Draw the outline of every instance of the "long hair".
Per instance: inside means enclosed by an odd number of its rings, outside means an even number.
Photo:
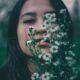
[[[29,57],[24,54],[19,45],[17,34],[17,30],[18,22],[20,14],[21,9],[25,2],[26,1],[28,0],[18,0],[18,1],[13,10],[10,17],[8,31],[8,62],[9,76],[9,80],[30,80],[30,75],[31,77],[30,71],[28,69],[27,65],[27,61]],[[63,20],[62,16],[60,15],[59,12],[62,8],[65,9],[66,9],[66,8],[62,1],[60,0],[50,0],[50,2],[53,8],[55,8],[57,16],[59,14],[59,17]],[[71,42],[72,37],[71,39],[72,35],[72,32],[71,34],[72,28],[72,24],[69,25],[70,28],[68,33],[69,35],[69,39]],[[68,16],[67,21],[71,21],[68,11],[67,10],[67,14]]]

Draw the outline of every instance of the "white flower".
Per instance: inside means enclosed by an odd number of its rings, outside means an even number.
[[[39,79],[39,74],[35,72],[35,73],[32,74],[31,79],[31,80],[35,80]]]
[[[62,38],[62,36],[58,34],[55,36],[58,38]]]
[[[61,14],[67,11],[65,10],[67,9],[61,9],[60,12]]]
[[[61,71],[60,74],[61,77],[64,73],[64,71]]]
[[[45,29],[47,28],[47,24],[45,23],[42,24],[44,25],[40,26]]]
[[[76,62],[76,60],[69,60],[68,62],[69,66],[73,66]]]
[[[61,27],[64,27],[64,24],[61,24]]]
[[[30,28],[34,28],[31,24],[29,27]]]
[[[40,60],[42,58],[43,54],[39,54],[38,57]]]
[[[74,76],[76,75],[72,76],[71,75],[70,80],[76,80],[76,76]]]
[[[60,29],[59,25],[56,25],[55,28],[54,27],[52,32],[54,32],[60,30]],[[53,24],[53,26],[54,26],[54,25]]]
[[[51,26],[51,23],[47,20],[45,20],[42,25],[41,27],[44,29],[45,29]]]
[[[30,45],[32,42],[32,40],[29,40],[25,42],[27,43],[25,44]]]
[[[68,60],[72,60],[72,57],[68,56],[66,56],[65,59]]]
[[[49,39],[47,38],[49,37],[45,36],[42,41],[47,41]]]
[[[51,32],[51,33],[55,31],[51,28],[47,31],[50,32]]]
[[[61,42],[61,44],[66,45],[68,45],[70,43],[66,41],[65,42]]]
[[[59,26],[55,23],[52,23],[51,28],[53,29],[57,26]]]
[[[59,33],[61,37],[66,36],[68,34],[65,32],[61,32]]]
[[[51,22],[55,22],[57,19],[56,18],[56,14],[54,13],[48,13],[44,15],[44,18],[47,20]]]
[[[56,22],[57,18],[56,19],[56,14],[54,13],[50,15],[52,16],[49,17],[49,21],[54,22]]]
[[[55,17],[56,17],[56,13],[54,13],[50,16]]]
[[[45,64],[47,64],[51,63],[51,61],[52,55],[49,53],[45,53],[42,57],[45,62]]]
[[[53,53],[57,53],[58,52],[58,48],[60,47],[53,45],[55,46],[51,46],[50,51]]]
[[[77,47],[75,46],[77,45],[73,44],[69,47],[72,48]]]
[[[52,35],[49,33],[45,34],[43,34],[43,38],[45,39],[50,37]]]
[[[52,76],[53,75],[48,72],[45,72],[43,75],[42,73],[41,80],[50,80],[50,79]]]
[[[73,56],[75,56],[75,53],[73,51],[69,50],[68,53]]]
[[[46,53],[43,55],[43,59],[47,61],[48,60],[52,58],[51,54],[50,53]]]
[[[58,47],[61,43],[59,41],[55,41],[55,43]]]
[[[50,18],[51,17],[51,13],[47,13],[45,16],[46,18]]]
[[[60,61],[57,61],[53,62],[54,67],[55,66],[58,66],[60,63]]]
[[[52,19],[51,18],[51,22],[56,22],[57,18],[56,17]]]
[[[31,33],[33,31],[34,27],[35,26],[29,26],[29,32],[27,33]]]

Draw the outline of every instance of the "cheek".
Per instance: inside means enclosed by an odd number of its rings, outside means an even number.
[[[23,26],[19,26],[17,32],[19,42],[25,42],[26,40],[27,38],[28,40],[28,28],[27,28]]]
[[[25,30],[24,32],[25,29],[21,26],[18,27],[17,35],[18,33],[18,38],[19,42],[23,42],[21,41],[25,40]]]
[[[23,26],[20,25],[20,27],[19,25],[17,31],[18,39],[20,47],[25,54],[28,55],[29,55],[30,52],[29,52],[27,47],[25,43],[25,42],[28,38],[28,29]]]

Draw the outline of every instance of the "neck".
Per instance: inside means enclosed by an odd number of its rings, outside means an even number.
[[[32,75],[36,70],[35,69],[35,65],[30,61],[28,61],[28,65],[27,63],[28,68]]]

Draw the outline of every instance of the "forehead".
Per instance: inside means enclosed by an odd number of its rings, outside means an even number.
[[[50,9],[50,11],[54,10],[50,4],[49,0],[27,0],[24,4],[22,8],[21,13],[22,14],[26,12],[39,12],[37,13],[42,12],[49,11]]]

